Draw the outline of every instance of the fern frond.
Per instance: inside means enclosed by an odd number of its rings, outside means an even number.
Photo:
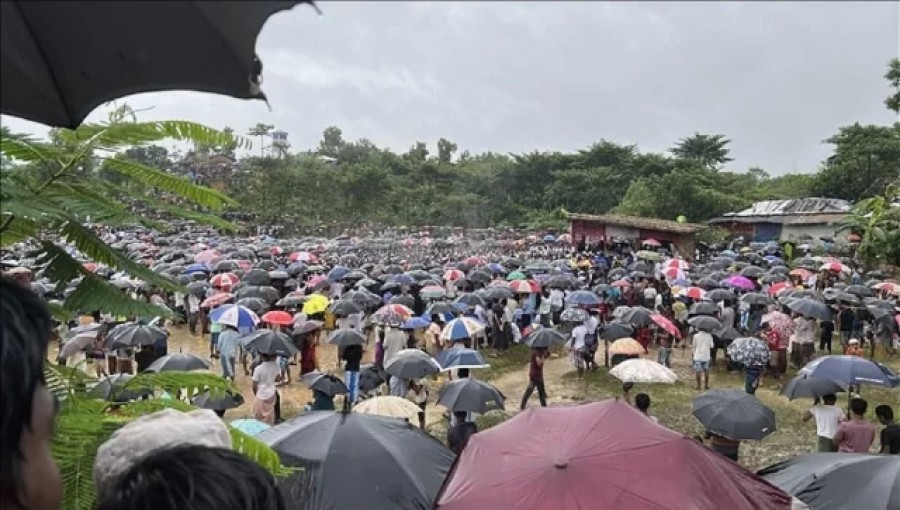
[[[302,468],[284,466],[281,462],[278,454],[267,445],[261,441],[229,425],[229,429],[232,440],[232,449],[241,453],[276,476],[287,476]]]
[[[151,372],[144,372],[137,375],[123,386],[124,389],[150,389],[155,391],[162,390],[173,395],[183,392],[190,397],[207,390],[215,395],[226,392],[235,392],[239,391],[231,381],[209,372],[196,371],[188,372],[166,371],[157,373]]]
[[[59,180],[53,183],[42,191],[41,195],[43,199],[52,201],[69,214],[82,220],[90,216],[91,221],[111,225],[132,223],[140,223],[141,216],[132,214],[129,209],[109,196],[98,193],[94,190],[104,187],[91,181],[85,183],[67,182]]]
[[[59,398],[67,397],[74,394],[79,391],[84,391],[86,387],[97,382],[97,379],[90,376],[81,369],[76,367],[56,365],[47,363],[44,368],[44,375],[46,386],[53,394]]]
[[[158,316],[168,318],[174,318],[174,312],[168,309],[132,299],[119,289],[93,274],[89,272],[78,285],[73,293],[68,296],[64,303],[65,308],[74,311],[92,311],[101,310],[111,314],[129,317],[153,317]]]
[[[59,231],[60,235],[72,244],[81,252],[94,261],[126,272],[131,276],[170,291],[182,290],[175,281],[163,276],[136,262],[125,254],[114,249],[77,221],[67,221]]]
[[[14,160],[26,162],[31,162],[47,164],[63,155],[63,153],[57,148],[49,144],[24,138],[2,136],[0,139],[0,153]]]
[[[40,231],[39,226],[33,221],[17,216],[11,218],[11,221],[7,222],[7,218],[9,218],[13,215],[4,211],[0,216],[0,225],[5,225],[0,232],[0,248],[4,248],[23,241],[38,235]]]
[[[236,202],[222,193],[216,190],[193,184],[187,179],[160,171],[130,160],[114,158],[104,158],[106,168],[127,177],[132,178],[146,185],[170,192],[200,205],[215,210],[220,210],[226,205],[235,205]]]
[[[197,123],[186,121],[151,121],[147,122],[119,122],[99,124],[85,124],[76,129],[77,140],[95,139],[97,146],[107,149],[114,149],[120,147],[141,145],[168,139],[179,141],[186,141],[209,145],[225,145],[235,143],[243,149],[249,142],[245,139]]]
[[[234,224],[215,215],[194,211],[184,207],[171,206],[159,200],[148,197],[141,197],[142,201],[154,207],[155,209],[162,210],[173,216],[184,219],[196,221],[198,223],[211,226],[223,231],[234,232],[239,228]]]

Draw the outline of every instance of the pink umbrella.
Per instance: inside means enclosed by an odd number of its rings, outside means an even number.
[[[216,275],[211,278],[210,283],[213,287],[224,288],[230,288],[236,285],[240,282],[240,278],[234,273],[227,272],[225,273],[221,273]]]
[[[457,269],[449,269],[444,273],[443,278],[448,281],[455,281],[465,276],[465,273]]]
[[[220,258],[221,254],[217,251],[213,250],[204,250],[194,255],[194,261],[200,263],[209,263],[214,261]]]
[[[649,238],[642,241],[642,245],[647,246],[655,247],[659,247],[663,245],[662,244],[661,242],[657,240],[652,238]]]
[[[325,276],[321,275],[316,275],[309,279],[308,284],[307,286],[310,288],[314,287],[328,279]]]
[[[201,303],[201,307],[206,308],[214,308],[222,305],[234,298],[233,294],[226,292],[222,292],[214,295],[206,299]]]
[[[662,274],[667,278],[671,280],[682,279],[687,279],[685,274],[683,270],[678,267],[668,267],[662,270]]]
[[[677,338],[681,338],[681,333],[677,326],[664,316],[660,314],[652,314],[650,317],[653,322],[660,327],[673,336]]]
[[[723,283],[728,286],[744,290],[753,290],[757,287],[751,280],[743,276],[736,275],[725,279]]]
[[[667,268],[671,268],[673,267],[678,269],[687,270],[690,268],[690,264],[686,261],[681,259],[670,259],[663,263],[663,267]]]
[[[695,300],[703,299],[705,295],[705,291],[698,287],[689,287],[682,290],[680,294]]]

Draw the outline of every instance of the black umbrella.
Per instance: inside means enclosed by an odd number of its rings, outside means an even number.
[[[793,300],[786,305],[793,311],[805,316],[826,321],[832,321],[832,313],[830,308],[824,303],[808,298],[803,298],[801,299]]]
[[[192,403],[196,406],[205,409],[218,410],[222,411],[234,408],[244,404],[244,397],[239,393],[235,393],[224,391],[213,392],[208,389],[192,399]]]
[[[289,356],[297,352],[289,335],[279,331],[269,330],[262,329],[250,334],[241,339],[242,345],[249,351],[260,354]]]
[[[415,306],[415,299],[413,296],[406,294],[398,295],[392,297],[389,302],[391,304],[400,304],[411,308]]]
[[[710,332],[721,331],[725,330],[723,324],[717,319],[713,317],[704,315],[699,315],[689,319],[688,323],[692,326],[701,331]]]
[[[126,384],[134,377],[130,374],[114,374],[100,379],[96,385],[89,390],[88,396],[113,402],[126,402],[154,394],[151,388],[125,388]]]
[[[718,305],[712,302],[706,301],[700,301],[695,303],[690,307],[689,311],[689,315],[706,315],[711,316],[716,314],[720,312]]]
[[[205,370],[209,369],[209,363],[205,360],[195,355],[188,353],[173,353],[161,357],[155,360],[147,367],[146,371],[151,372],[178,371]]]
[[[653,313],[652,311],[644,307],[637,306],[629,309],[622,315],[621,320],[636,327],[641,327],[648,326],[654,323],[651,317]]]
[[[347,316],[361,312],[361,307],[352,301],[345,299],[341,299],[331,305],[331,313],[340,316]]]
[[[435,315],[440,315],[448,313],[452,314],[458,312],[458,310],[453,304],[446,302],[434,302],[427,308],[425,312],[428,316]]]
[[[361,367],[359,377],[359,389],[363,391],[370,391],[374,390],[385,382],[386,379],[384,371],[375,365],[370,364]]]
[[[271,282],[271,278],[267,270],[258,268],[249,271],[245,274],[242,280],[246,284],[254,286],[268,286]]]
[[[426,353],[418,349],[402,349],[385,364],[384,369],[387,374],[404,379],[417,379],[429,375],[437,374],[441,371],[442,367],[436,360]]]
[[[602,327],[600,334],[601,339],[608,341],[613,341],[622,338],[631,337],[634,333],[634,328],[628,324],[617,322],[612,322]]]
[[[566,336],[552,328],[537,328],[524,338],[525,343],[531,347],[536,348],[547,348],[557,344],[564,344],[567,340]]]
[[[733,301],[737,299],[737,297],[733,291],[729,289],[712,289],[707,293],[705,297],[709,300],[713,302],[726,301]]]
[[[694,399],[692,406],[693,415],[701,422],[708,431],[714,434],[735,440],[759,440],[776,430],[775,413],[759,401],[755,396],[747,394],[743,390],[729,389],[714,389],[705,392]]]
[[[787,382],[783,387],[780,394],[787,397],[791,400],[798,398],[820,398],[826,395],[845,391],[843,387],[835,381],[824,378],[800,374]]]
[[[235,302],[235,304],[245,307],[258,314],[262,314],[262,312],[268,309],[269,305],[265,299],[257,297],[246,297]]]
[[[761,293],[750,292],[741,296],[740,300],[748,304],[753,305],[765,305],[770,304],[774,302],[771,297]]]
[[[848,293],[853,294],[859,297],[869,297],[874,296],[873,290],[863,285],[849,285],[842,290]]]
[[[313,411],[262,432],[257,437],[277,452],[283,464],[301,469],[276,480],[293,510],[364,508],[368,510],[423,509],[431,507],[455,457],[446,447],[423,431],[399,419],[359,413],[338,413],[330,411]]]
[[[436,403],[454,412],[474,412],[482,414],[494,409],[503,409],[505,398],[497,388],[483,381],[469,378],[462,378],[447,383],[442,386]]]
[[[188,284],[186,287],[189,293],[199,297],[203,297],[208,289],[210,288],[210,284],[205,281],[198,281]]]
[[[366,339],[362,333],[352,329],[338,329],[329,334],[327,339],[329,343],[343,347],[354,345],[362,345]]]
[[[817,510],[861,509],[872,510],[894,510],[900,508],[900,457],[893,455],[834,453],[814,453],[796,457],[762,469],[756,474]]]
[[[318,390],[332,397],[339,394],[348,394],[348,389],[345,383],[337,377],[331,374],[327,374],[319,372],[311,372],[301,376],[301,381],[305,383],[311,390]]]
[[[158,327],[134,322],[130,323],[125,323],[115,327],[109,332],[106,338],[105,347],[111,350],[117,349],[151,345],[167,337],[166,332]]]

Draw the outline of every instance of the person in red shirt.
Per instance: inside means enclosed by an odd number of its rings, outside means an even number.
[[[865,419],[865,414],[867,410],[867,401],[861,398],[853,398],[850,402],[850,407],[851,415],[850,420],[841,423],[833,439],[834,444],[838,447],[838,452],[853,453],[867,453],[874,441],[876,430],[875,426]]]
[[[537,347],[532,349],[529,371],[529,382],[522,399],[520,409],[525,410],[528,401],[535,389],[537,390],[541,406],[546,407],[547,405],[546,400],[547,396],[544,383],[543,372],[543,364],[549,354],[547,348]]]
[[[782,375],[786,372],[787,362],[786,350],[787,346],[786,341],[781,334],[776,328],[772,328],[770,324],[767,323],[763,325],[761,336],[766,342],[770,352],[770,360],[769,371],[771,376],[776,379],[780,379]]]

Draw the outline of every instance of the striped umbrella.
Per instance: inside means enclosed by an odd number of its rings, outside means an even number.
[[[681,290],[680,295],[691,298],[696,300],[703,299],[706,293],[704,290],[698,287],[688,287]]]
[[[690,265],[687,261],[680,259],[669,259],[663,263],[663,268],[673,268],[680,269],[685,271],[690,269]]]
[[[214,276],[210,279],[210,283],[213,287],[224,288],[230,288],[236,285],[240,282],[240,277],[234,273],[228,272],[224,272],[226,273],[221,273]]]
[[[535,286],[533,286],[531,282],[527,280],[514,280],[509,283],[508,287],[511,292],[518,294],[530,294],[538,292],[540,290],[535,290]]]
[[[455,281],[459,279],[464,278],[465,274],[464,272],[458,269],[448,269],[443,275],[443,279],[447,281]]]
[[[251,328],[256,326],[260,321],[259,317],[251,309],[235,304],[221,306],[212,310],[209,316],[212,321],[238,328]]]
[[[677,267],[665,267],[661,272],[665,277],[671,280],[685,280],[686,278],[685,272],[681,269]]]

